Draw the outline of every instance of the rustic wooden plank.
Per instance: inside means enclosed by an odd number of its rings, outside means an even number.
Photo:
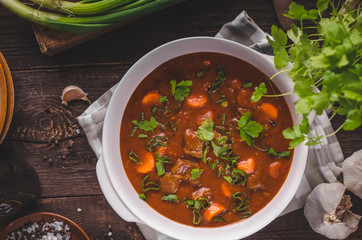
[[[265,0],[260,1],[257,5],[252,2],[244,0],[216,1],[199,0],[195,1],[187,1],[145,17],[88,42],[52,57],[45,56],[40,53],[35,39],[27,22],[15,16],[3,17],[0,16],[0,31],[8,31],[6,40],[0,39],[0,48],[8,61],[10,66],[11,70],[24,69],[31,69],[46,66],[85,63],[112,63],[117,62],[128,63],[133,62],[155,47],[172,40],[184,37],[205,35],[208,36],[214,36],[224,23],[228,22],[234,19],[242,10],[246,10],[253,19],[266,31],[270,29],[271,24],[277,24],[272,2]]]

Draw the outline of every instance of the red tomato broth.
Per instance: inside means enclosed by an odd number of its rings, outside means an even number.
[[[213,170],[200,159],[184,153],[184,132],[188,129],[197,130],[204,115],[211,111],[215,125],[221,125],[225,113],[225,124],[230,124],[247,111],[251,112],[252,120],[256,121],[262,125],[264,130],[263,139],[266,146],[272,147],[277,151],[287,151],[289,146],[289,140],[284,139],[281,131],[292,126],[292,119],[287,105],[283,97],[274,98],[263,98],[257,103],[249,101],[246,105],[238,103],[238,95],[240,91],[251,91],[263,81],[268,89],[268,94],[279,93],[277,87],[258,69],[246,62],[231,56],[218,53],[201,52],[181,56],[168,61],[157,68],[146,77],[135,90],[128,102],[122,122],[120,138],[120,145],[123,164],[128,177],[136,192],[145,194],[149,205],[159,213],[174,221],[188,225],[194,226],[192,222],[192,210],[188,209],[186,204],[181,202],[186,198],[192,200],[192,193],[202,187],[211,189],[212,195],[209,203],[217,203],[229,209],[231,198],[224,195],[220,186],[226,181],[223,177],[217,177],[217,171]],[[176,121],[178,125],[177,132],[173,132],[169,126],[163,132],[158,125],[153,132],[148,132],[138,129],[133,137],[129,137],[134,126],[132,120],[140,120],[141,112],[144,112],[145,119],[149,120],[152,116],[151,107],[142,105],[142,99],[148,92],[157,90],[160,95],[172,100],[170,81],[176,79],[178,83],[183,80],[191,80],[193,84],[189,87],[193,95],[207,95],[207,88],[217,80],[217,66],[222,66],[226,72],[226,80],[222,84],[220,91],[227,97],[227,107],[223,107],[219,104],[215,103],[208,97],[207,102],[198,109],[183,102],[181,110],[171,118]],[[178,203],[174,203],[162,201],[161,197],[166,194],[160,190],[143,192],[141,185],[145,176],[149,175],[148,181],[159,183],[159,177],[155,167],[148,174],[140,174],[135,169],[137,164],[129,159],[128,155],[132,151],[140,156],[148,151],[145,146],[151,136],[160,135],[169,138],[164,154],[171,159],[171,163],[164,163],[165,171],[169,172],[178,159],[184,159],[198,164],[199,168],[203,169],[200,179],[200,185],[196,186],[181,180],[177,191]],[[248,184],[240,185],[228,184],[232,192],[244,192],[248,194],[251,200],[249,210],[253,215],[270,202],[280,189],[286,178],[290,168],[293,150],[288,158],[275,157],[249,146],[240,139],[239,131],[231,131],[229,138],[232,139],[234,154],[241,157],[237,162],[251,158],[255,158],[255,171],[248,175],[248,182],[259,181],[263,183],[263,189],[249,189]],[[242,220],[233,213],[229,212],[221,216],[228,222],[202,220],[199,226],[204,227],[215,227]],[[260,108],[263,103],[270,103],[278,109],[278,117],[272,121]],[[269,176],[268,168],[274,161],[279,161],[281,165],[279,177],[275,179]],[[214,162],[217,158],[210,148],[206,156]],[[145,133],[150,136],[146,139],[137,138],[138,133]],[[243,88],[242,84],[252,82],[252,88]],[[207,70],[199,79],[196,73]],[[165,123],[165,119],[156,119],[160,123]],[[209,63],[205,66],[205,61]]]

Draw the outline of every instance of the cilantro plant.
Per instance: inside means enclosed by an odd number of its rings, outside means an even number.
[[[299,26],[292,24],[291,29],[286,32],[273,25],[271,31],[272,38],[267,39],[273,48],[275,56],[274,61],[276,68],[280,69],[286,67],[288,63],[292,63],[291,68],[283,71],[289,71],[289,75],[295,84],[293,93],[297,95],[300,99],[295,103],[296,113],[303,116],[301,123],[283,131],[284,138],[291,139],[290,145],[291,149],[306,140],[308,145],[318,144],[323,136],[314,137],[309,135],[309,125],[307,119],[308,114],[314,110],[319,116],[324,110],[328,109],[332,111],[331,119],[336,115],[345,116],[345,121],[335,132],[341,129],[348,130],[353,130],[362,125],[362,66],[361,62],[362,24],[361,6],[359,1],[351,1],[346,5],[338,1],[336,6],[333,1],[325,0],[317,0],[316,9],[306,10],[303,6],[293,2],[289,7],[289,12],[285,16],[297,21]],[[254,93],[253,97],[256,101],[264,94],[261,86]],[[312,25],[305,26],[306,21],[310,22]],[[328,9],[328,15],[324,12]]]

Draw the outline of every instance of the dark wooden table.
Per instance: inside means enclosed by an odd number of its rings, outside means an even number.
[[[114,239],[144,239],[136,224],[124,222],[111,208],[103,196],[96,177],[95,168],[97,160],[75,118],[89,106],[84,102],[73,102],[67,108],[61,104],[60,96],[64,87],[72,84],[80,86],[87,92],[90,100],[94,101],[104,92],[118,82],[135,61],[154,48],[162,44],[175,39],[192,36],[214,36],[223,24],[233,19],[244,9],[264,31],[270,32],[271,24],[279,25],[273,5],[271,0],[252,1],[248,0],[230,0],[224,1],[194,0],[185,2],[143,18],[53,57],[42,55],[39,50],[30,23],[19,18],[0,6],[0,50],[7,60],[12,73],[15,89],[15,108],[13,120],[8,135],[0,147],[0,161],[15,161],[30,165],[36,172],[39,182],[26,182],[35,189],[40,186],[40,195],[30,206],[16,214],[0,222],[0,230],[14,219],[32,212],[45,211],[57,213],[68,217],[80,225],[91,239],[110,239],[106,236],[109,231],[108,225],[111,225]],[[310,228],[301,209],[285,216],[278,218],[266,227],[247,239],[324,239],[322,235],[317,234]],[[362,148],[362,128],[352,132],[339,132],[337,135],[342,147],[345,157]],[[361,214],[362,204],[359,198],[353,196],[354,212]],[[348,238],[351,239],[362,239],[362,227]],[[332,120],[335,128],[341,124],[341,118]],[[303,1],[311,7],[316,1]]]

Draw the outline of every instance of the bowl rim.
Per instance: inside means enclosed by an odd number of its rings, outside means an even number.
[[[130,201],[137,199],[138,195],[128,180],[128,178],[124,171],[122,163],[114,163],[121,160],[119,142],[119,135],[122,115],[126,104],[120,108],[119,104],[122,103],[122,97],[127,96],[123,102],[128,103],[129,97],[137,86],[132,79],[133,75],[137,75],[137,71],[142,69],[143,72],[140,78],[139,82],[153,70],[151,59],[155,59],[158,55],[162,55],[161,58],[170,59],[185,54],[194,52],[194,45],[190,45],[186,50],[183,50],[187,44],[195,44],[201,49],[197,52],[207,52],[203,49],[210,49],[209,52],[218,52],[232,55],[245,60],[246,57],[254,60],[249,62],[270,77],[277,71],[271,61],[261,54],[243,45],[229,40],[211,37],[190,37],[171,41],[156,48],[145,55],[134,64],[125,74],[118,85],[110,101],[105,117],[102,140],[105,168],[112,186],[120,199],[133,214],[145,224],[158,231],[169,236],[179,239],[225,239],[239,239],[251,235],[264,227],[276,218],[287,206],[292,199],[302,179],[306,163],[308,147],[303,144],[298,146],[294,151],[293,161],[286,180],[277,194],[266,206],[247,220],[229,224],[221,227],[211,228],[194,227],[181,224],[167,218],[157,212],[150,207],[143,201]],[[288,97],[287,102],[294,122],[299,121],[299,117],[294,114],[294,103],[297,97],[293,95]],[[293,85],[290,80],[284,83],[285,90],[276,84],[282,92],[287,89],[291,90]],[[273,81],[286,81],[286,75],[279,74]],[[242,53],[229,52],[230,49],[239,50]],[[118,153],[111,147],[118,144]],[[167,51],[181,51],[177,54],[171,53]],[[124,90],[131,86],[133,87],[132,91]],[[258,66],[263,64],[263,70]],[[248,55],[241,57],[241,53]],[[114,170],[117,167],[121,167],[121,169]],[[260,215],[267,214],[267,217]],[[240,228],[246,228],[241,231]],[[216,46],[217,50],[213,50]],[[133,194],[129,192],[133,190]],[[157,66],[163,63],[162,61]]]

